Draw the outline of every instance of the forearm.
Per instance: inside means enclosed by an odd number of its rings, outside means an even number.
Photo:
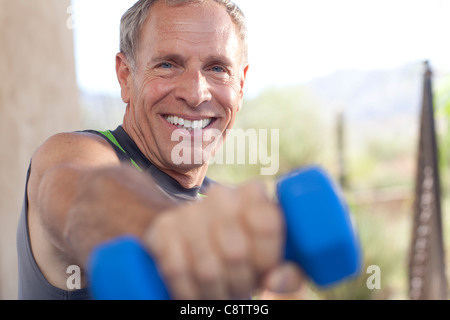
[[[81,265],[85,265],[90,253],[95,246],[109,239],[126,234],[141,236],[157,213],[176,205],[172,200],[159,190],[151,179],[132,168],[118,166],[109,168],[85,171],[68,170],[54,174],[67,179],[53,181],[60,181],[64,180],[71,181],[64,186],[55,183],[46,189],[47,199],[43,208],[47,217],[46,223],[50,230],[54,230],[53,238],[57,246],[70,256],[73,260]]]

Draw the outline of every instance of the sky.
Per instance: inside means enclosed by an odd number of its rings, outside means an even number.
[[[450,72],[450,43],[448,35],[450,28],[450,1],[445,0],[277,0],[235,0],[247,17],[249,32],[249,50],[250,68],[246,84],[247,96],[254,97],[270,86],[280,86],[306,83],[315,78],[328,75],[339,70],[353,69],[366,70],[389,69],[403,66],[407,64],[429,60],[434,70],[444,74]],[[86,91],[119,95],[119,88],[115,72],[115,56],[119,47],[119,28],[121,15],[137,0],[72,0],[72,8],[67,12],[73,25],[78,84]]]

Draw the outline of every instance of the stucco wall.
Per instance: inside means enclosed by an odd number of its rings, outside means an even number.
[[[72,31],[67,27],[69,0],[0,0],[0,299],[17,299],[17,278],[16,231],[19,214],[22,204],[26,171],[31,157],[36,148],[49,136],[57,132],[79,129],[79,108],[74,61],[73,38]]]

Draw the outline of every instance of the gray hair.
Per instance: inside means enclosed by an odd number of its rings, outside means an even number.
[[[127,58],[134,72],[136,69],[136,60],[140,37],[143,27],[150,13],[150,10],[153,4],[161,0],[139,0],[122,16],[120,30],[120,50]],[[248,57],[247,29],[245,16],[238,6],[229,0],[211,0],[224,6],[236,27],[237,32],[241,42],[243,62],[247,63]],[[194,2],[203,2],[208,0],[164,0],[167,6],[179,5]]]

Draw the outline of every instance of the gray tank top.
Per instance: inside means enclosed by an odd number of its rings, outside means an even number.
[[[17,234],[18,272],[18,300],[87,300],[91,299],[89,287],[78,290],[71,291],[58,288],[49,283],[41,271],[33,255],[29,234],[28,219],[28,205],[27,190],[28,182],[31,171],[31,163],[27,173],[24,201],[18,225]],[[98,132],[96,131],[84,131],[100,135],[106,139],[115,150],[117,155],[122,163],[129,162],[133,163],[139,170],[147,172],[151,175],[160,187],[163,190],[171,196],[182,201],[193,201],[206,192],[207,188],[213,183],[210,179],[206,178],[201,187],[190,189],[185,189],[172,178],[161,171],[150,163],[148,159],[144,156],[131,138],[126,133],[120,125],[115,131]]]

